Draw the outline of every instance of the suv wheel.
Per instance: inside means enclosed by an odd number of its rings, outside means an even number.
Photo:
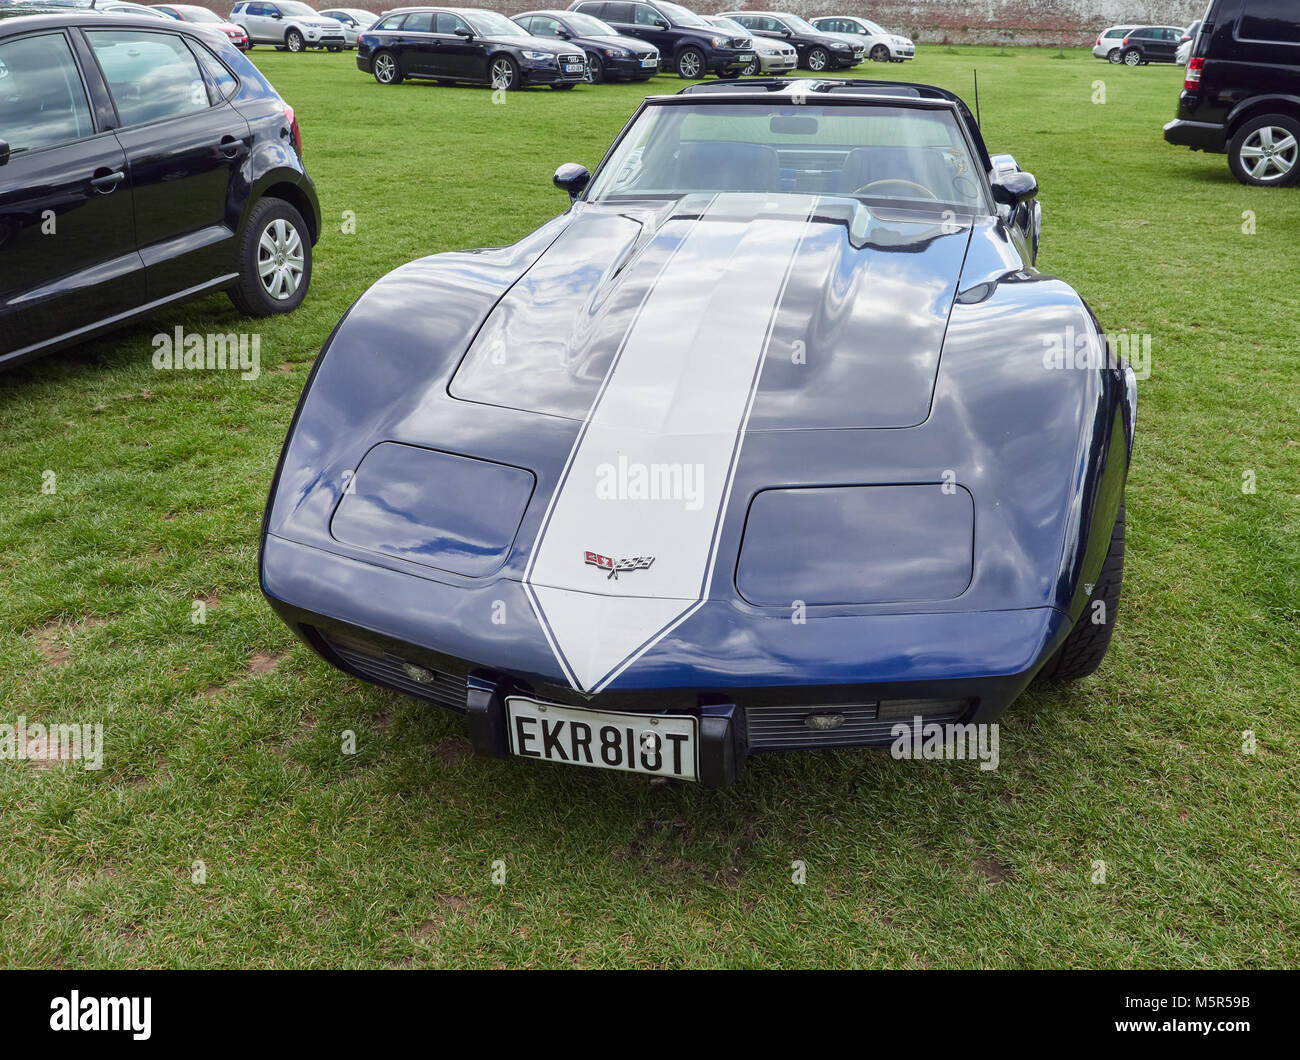
[[[1117,65],[1123,61],[1122,53],[1120,48],[1116,47],[1111,49],[1107,54],[1107,59],[1109,63]]]
[[[304,47],[304,39],[301,33],[296,29],[291,29],[286,33],[285,40],[285,44],[288,50],[293,53],[301,52]]]
[[[1241,182],[1249,185],[1275,187],[1293,185],[1300,177],[1300,121],[1284,114],[1267,114],[1252,119],[1241,126],[1232,137],[1229,147],[1229,165],[1234,176]]]
[[[311,277],[312,255],[309,231],[301,215],[289,202],[273,197],[265,197],[257,202],[250,212],[240,244],[238,259],[239,281],[227,293],[238,310],[248,316],[260,317],[290,312],[301,303],[307,292]]]
[[[1122,60],[1126,66],[1134,67],[1141,65],[1143,61],[1141,52],[1136,49],[1130,49],[1122,53]]]
[[[1125,546],[1126,516],[1125,504],[1122,500],[1112,532],[1108,553],[1088,604],[1078,622],[1052,657],[1039,671],[1038,678],[1045,680],[1070,680],[1087,676],[1097,669],[1105,655],[1112,639],[1121,593]],[[1094,613],[1101,621],[1093,622]]]
[[[882,44],[878,44],[871,49],[870,54],[871,60],[877,62],[886,62],[890,60],[891,56],[888,47]]]
[[[372,66],[373,75],[378,83],[386,85],[400,84],[403,79],[403,73],[396,57],[387,51],[380,51],[375,55]]]
[[[586,56],[586,65],[585,80],[589,83],[602,83],[605,79],[605,75],[603,65],[598,55],[593,52],[588,52]]]
[[[829,64],[829,54],[824,48],[816,47],[809,51],[807,58],[807,68],[815,72],[819,72],[825,70]]]
[[[681,51],[676,60],[676,69],[679,77],[683,79],[694,80],[702,79],[705,75],[705,58],[703,52],[694,47],[687,47]]]

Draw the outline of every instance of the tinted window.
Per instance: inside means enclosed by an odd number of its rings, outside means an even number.
[[[404,14],[390,16],[379,23],[372,28],[382,30],[392,30],[398,28],[405,17]]]
[[[651,27],[655,26],[656,22],[661,21],[662,17],[652,8],[647,5],[637,4],[634,10],[634,20],[637,25]]]
[[[211,53],[204,46],[194,43],[193,47],[205,72],[216,87],[218,99],[223,99],[231,95],[238,86],[237,78]]]
[[[433,12],[417,12],[409,15],[402,29],[406,32],[433,32]],[[443,32],[452,32],[449,29]]]
[[[453,14],[446,12],[438,12],[436,20],[436,32],[440,34],[451,35],[458,29],[468,30],[469,26],[464,20]],[[415,27],[409,19],[404,29],[409,30]],[[425,26],[420,28],[429,28]]]
[[[632,4],[617,2],[591,6],[582,10],[594,15],[598,15],[607,21],[629,23],[633,22]]]
[[[93,127],[87,98],[66,39],[61,33],[22,38],[0,45],[0,99],[3,103],[3,135],[14,153],[71,141],[90,135]]]
[[[559,22],[551,17],[540,16],[530,19],[530,31],[535,35],[553,37],[559,37]]]
[[[123,124],[128,126],[195,113],[209,107],[208,93],[196,60],[183,41],[173,34],[131,30],[88,30],[86,34],[97,57]]]
[[[1300,14],[1294,0],[1244,0],[1243,12],[1237,34],[1239,38],[1290,43],[1300,43]]]

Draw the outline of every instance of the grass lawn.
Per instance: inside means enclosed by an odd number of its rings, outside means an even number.
[[[549,176],[565,160],[594,166],[647,87],[612,85],[510,94],[497,106],[490,90],[414,84],[382,89],[345,55],[251,53],[296,112],[326,219],[308,302],[291,317],[249,324],[219,295],[0,375],[0,722],[103,722],[104,769],[0,760],[0,966],[1184,966],[1300,966],[1300,519],[1300,294],[1294,266],[1300,191],[1246,189],[1231,178],[1225,160],[1164,145],[1159,127],[1174,114],[1181,69],[1111,67],[1082,51],[926,47],[908,67],[866,65],[865,74],[934,82],[968,95],[976,65],[989,149],[1011,152],[1040,179],[1045,216],[1041,266],[1078,287],[1107,328],[1152,335],[1153,375],[1140,386],[1139,436],[1128,496],[1128,570],[1115,643],[1100,673],[1071,687],[1030,690],[1002,718],[1000,770],[982,773],[970,763],[896,762],[876,751],[757,757],[735,790],[653,785],[629,775],[473,758],[456,717],[341,676],[300,646],[261,600],[255,570],[260,515],[281,443],[312,359],[352,299],[386,271],[418,255],[514,241],[566,205]],[[195,332],[261,331],[262,376],[154,370],[151,337],[180,325]],[[339,753],[344,730],[357,733],[358,754]],[[648,91],[677,92],[677,78],[658,76]],[[206,624],[190,621],[198,598],[207,602]]]

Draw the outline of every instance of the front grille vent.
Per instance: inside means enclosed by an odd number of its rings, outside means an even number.
[[[912,716],[879,718],[878,703],[810,705],[745,706],[750,752],[863,746],[893,739],[891,729],[901,721],[911,722]],[[967,712],[968,704],[964,701],[938,701],[930,711],[920,707],[916,710],[926,724],[956,721]],[[817,716],[840,717],[841,721],[833,728],[816,729],[809,726],[808,719]]]
[[[460,712],[466,709],[467,685],[464,677],[456,677],[433,669],[422,663],[405,659],[376,644],[338,633],[326,633],[322,631],[321,635],[328,647],[348,668],[377,683]],[[414,666],[431,676],[427,680],[419,680],[407,670]]]

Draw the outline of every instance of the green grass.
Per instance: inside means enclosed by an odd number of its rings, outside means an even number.
[[[658,787],[625,775],[472,758],[456,718],[337,674],[297,643],[261,600],[254,575],[260,515],[276,457],[309,363],[352,298],[389,269],[424,253],[511,242],[565,206],[549,175],[564,160],[595,164],[646,88],[607,86],[513,94],[496,106],[489,90],[412,84],[385,90],[355,69],[351,55],[252,53],[298,114],[326,220],[309,301],[291,317],[248,324],[218,295],[0,376],[0,721],[102,722],[107,736],[103,771],[0,760],[0,964],[8,966],[1300,966],[1297,754],[1300,750],[1300,373],[1294,255],[1300,192],[1248,189],[1231,180],[1225,161],[1163,144],[1182,75],[1175,67],[1112,68],[1080,51],[929,47],[909,66],[865,69],[968,91],[978,65],[984,128],[992,151],[1011,151],[1040,178],[1046,221],[1040,266],[1077,286],[1109,329],[1153,334],[1154,374],[1141,387],[1138,446],[1128,494],[1129,561],[1116,641],[1100,673],[1074,686],[1028,691],[1003,718],[1000,770],[987,774],[965,763],[896,762],[875,751],[758,757],[738,788]],[[197,332],[260,330],[264,374],[254,383],[223,372],[155,372],[150,337],[180,325]],[[193,599],[213,600],[205,626],[190,622]],[[359,754],[339,754],[342,731],[357,733]],[[1242,730],[1257,733],[1257,753],[1242,753]],[[676,78],[657,77],[651,91],[676,92]],[[792,861],[806,864],[806,884],[792,884]],[[355,211],[356,234],[341,234],[344,211]],[[56,472],[57,492],[41,493],[44,471]],[[1242,234],[1245,210],[1255,211],[1256,235]],[[1090,882],[1096,860],[1106,862],[1106,883]]]

